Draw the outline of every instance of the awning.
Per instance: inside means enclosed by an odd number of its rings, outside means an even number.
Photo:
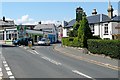
[[[41,31],[31,30],[27,30],[25,31],[29,34],[38,35],[43,35],[43,32]]]

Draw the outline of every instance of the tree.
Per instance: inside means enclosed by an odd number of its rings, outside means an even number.
[[[78,35],[78,29],[80,25],[80,22],[76,21],[74,25],[73,26],[73,37],[77,37]]]
[[[83,18],[80,22],[80,25],[78,31],[78,37],[81,41],[81,46],[83,47],[87,47],[87,39],[93,38],[92,37],[92,33],[88,23],[88,21],[84,15]]]

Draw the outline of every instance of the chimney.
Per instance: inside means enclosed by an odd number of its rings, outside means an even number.
[[[40,22],[37,23],[40,24],[41,24],[41,20]]]
[[[96,15],[97,13],[96,9],[93,9],[92,14],[92,15]]]
[[[113,9],[111,4],[109,0],[108,7],[108,11],[107,9],[108,13],[108,15],[112,20],[113,16],[113,13],[114,9]]]
[[[5,21],[5,16],[3,16],[3,21]]]

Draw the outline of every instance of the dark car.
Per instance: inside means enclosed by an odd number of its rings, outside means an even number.
[[[33,39],[31,38],[20,38],[18,39],[13,41],[13,44],[16,45],[23,45],[28,46],[28,42],[31,41],[32,41],[32,45],[33,43]]]

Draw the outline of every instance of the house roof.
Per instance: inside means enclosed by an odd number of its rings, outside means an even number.
[[[0,26],[10,26],[15,25],[14,22],[15,21],[10,20],[2,21],[4,20],[0,19]]]
[[[99,14],[95,15],[89,16],[87,18],[89,24],[93,24],[98,23],[109,21],[120,21],[120,16],[117,16],[112,19],[110,19],[107,15],[103,14]],[[75,24],[76,20],[77,19],[75,19],[71,20],[69,23],[68,21],[68,25],[64,27],[69,28],[71,27]]]
[[[38,30],[48,28],[53,28],[57,27],[53,24],[39,24],[33,28],[36,30]]]
[[[73,26],[76,21],[76,19],[71,20],[69,23],[68,21],[68,25],[64,27],[68,28]]]
[[[97,14],[99,15],[88,16],[87,19],[89,24],[99,23],[102,22],[110,20],[110,19],[107,15],[101,14]]]
[[[119,21],[120,23],[120,16],[117,16],[113,18],[112,21]]]

